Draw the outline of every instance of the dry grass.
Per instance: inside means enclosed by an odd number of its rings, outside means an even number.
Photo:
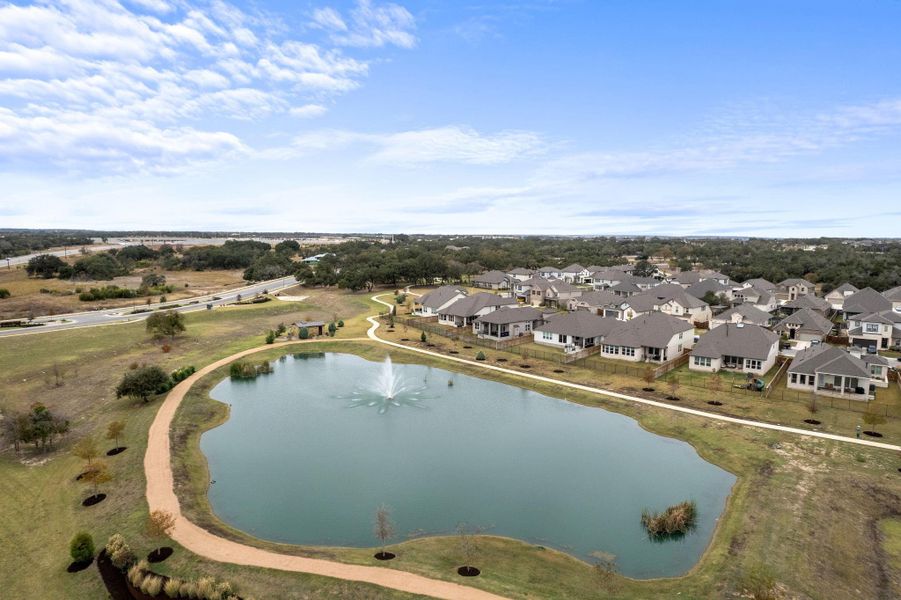
[[[685,501],[669,507],[657,514],[646,509],[642,512],[641,521],[647,530],[649,535],[654,538],[660,538],[684,535],[693,529],[696,523],[697,508],[694,501]]]

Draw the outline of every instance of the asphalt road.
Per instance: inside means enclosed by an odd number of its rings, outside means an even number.
[[[70,256],[71,257],[79,257],[81,246],[71,246],[64,250],[48,251],[40,252],[32,254],[13,257],[6,259],[0,259],[0,267],[23,265],[28,263],[31,258],[42,255],[47,254],[60,257]],[[93,253],[105,250],[124,247],[123,244],[107,244],[103,245],[88,245],[84,247],[88,253]]]
[[[0,328],[0,338],[10,336],[39,334],[78,328],[145,320],[152,312],[131,314],[135,308],[144,308],[143,303],[135,306],[85,312],[56,315],[35,318],[31,323],[46,323],[40,326],[9,328]],[[153,310],[170,308],[180,312],[189,312],[206,309],[208,303],[217,306],[235,303],[239,294],[245,300],[265,291],[273,292],[293,286],[297,283],[293,275],[283,278],[256,283],[252,285],[215,294],[152,305]],[[213,296],[219,299],[213,300]]]

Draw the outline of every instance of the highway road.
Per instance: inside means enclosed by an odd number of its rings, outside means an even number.
[[[136,309],[147,308],[140,303],[136,307],[123,307],[111,309],[56,315],[35,318],[31,323],[44,323],[39,326],[0,328],[0,338],[14,336],[40,334],[79,328],[145,320],[153,311],[142,313],[132,313]],[[171,309],[181,312],[189,312],[206,309],[207,305],[219,306],[235,303],[240,295],[242,299],[247,299],[265,291],[272,293],[298,284],[293,276],[256,283],[242,288],[238,288],[215,294],[152,305],[153,310]]]
[[[42,255],[47,254],[60,257],[80,257],[81,246],[72,246],[62,250],[46,251],[25,255],[1,259],[0,266],[14,266],[27,264],[30,259]],[[102,245],[86,245],[84,247],[88,253],[92,253],[115,248],[122,248],[124,244],[106,244]]]

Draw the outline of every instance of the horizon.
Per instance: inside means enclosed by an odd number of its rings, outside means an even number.
[[[267,231],[291,222],[315,231],[437,234],[452,228],[462,235],[515,235],[725,237],[883,238],[897,234],[901,220],[901,85],[892,66],[901,62],[901,45],[893,24],[901,21],[901,3],[871,3],[865,11],[839,2],[759,2],[752,5],[595,3],[577,0],[501,3],[380,2],[371,0],[223,2],[219,0],[111,0],[103,2],[0,2],[0,224],[10,227],[123,230]]]

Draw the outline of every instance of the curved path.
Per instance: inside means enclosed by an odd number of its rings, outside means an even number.
[[[784,432],[882,449],[901,451],[901,446],[897,445],[814,431],[728,416],[695,409],[683,407],[607,390],[514,370],[404,345],[379,338],[375,332],[379,325],[377,318],[368,316],[368,320],[372,325],[367,332],[367,337],[380,343],[418,353],[428,355],[493,371],[516,376],[520,378],[533,380],[596,394],[705,418],[747,426]],[[392,309],[393,305],[380,299],[381,294],[372,297],[371,299]]]
[[[170,451],[170,427],[177,409],[185,395],[196,381],[208,373],[237,359],[263,350],[306,342],[292,341],[258,347],[243,351],[215,362],[201,369],[174,387],[163,402],[149,430],[144,465],[147,482],[146,492],[149,510],[164,510],[175,516],[175,524],[170,537],[188,550],[207,559],[234,564],[305,573],[373,584],[405,592],[445,599],[476,600],[503,600],[501,596],[455,583],[430,578],[411,573],[388,568],[357,565],[281,554],[242,544],[218,536],[194,524],[181,513],[179,501],[175,493]],[[348,338],[340,341],[362,341],[368,338]]]

